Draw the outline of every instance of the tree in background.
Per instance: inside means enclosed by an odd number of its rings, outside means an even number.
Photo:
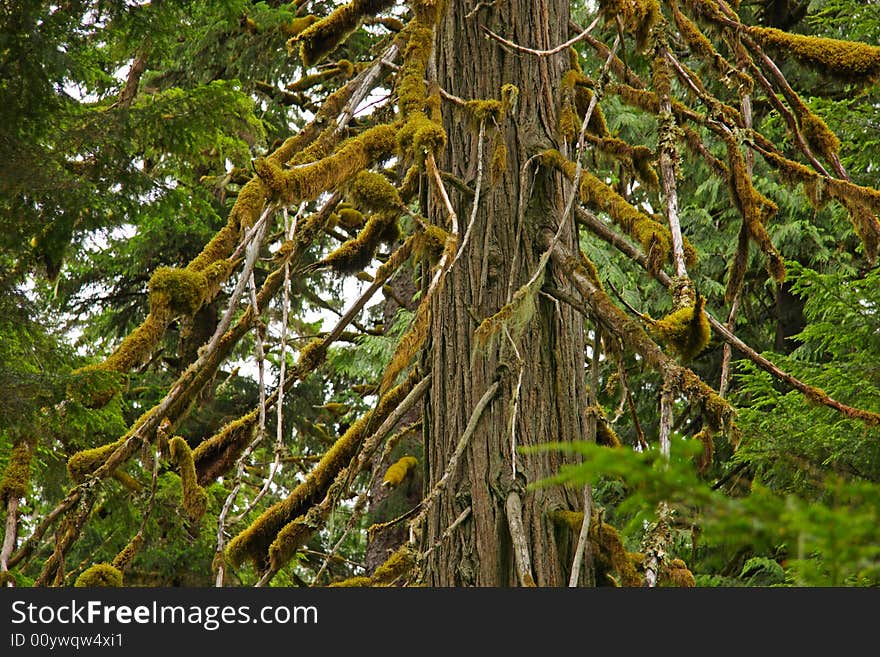
[[[875,584],[877,580],[878,421],[876,257],[880,241],[876,114],[880,18],[874,5],[762,3],[739,7],[715,0],[578,3],[567,0],[355,0],[351,3],[214,0],[202,3],[26,2],[4,10],[0,144],[3,266],[1,466],[5,526],[0,577],[15,585],[586,586]]]

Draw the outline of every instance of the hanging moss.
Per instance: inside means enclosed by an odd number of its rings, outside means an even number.
[[[768,258],[768,271],[777,282],[784,281],[786,274],[785,266],[781,256],[773,243],[765,226],[766,221],[778,212],[776,204],[757,191],[754,187],[738,144],[733,136],[725,134],[724,139],[727,150],[729,169],[729,187],[735,203],[742,215],[750,237]]]
[[[840,146],[840,142],[837,136],[832,132],[823,119],[811,111],[804,105],[801,109],[799,119],[801,131],[810,148],[829,161],[834,161],[838,154]]]
[[[192,457],[195,470],[197,474],[197,482],[200,486],[204,486],[229,471],[238,457],[250,442],[252,438],[258,416],[258,411],[254,410],[249,413],[227,424],[216,434],[199,444],[192,452]]]
[[[645,49],[648,44],[652,28],[662,16],[658,0],[600,0],[599,5],[600,11],[608,22],[614,23],[619,16],[627,33],[634,35],[637,49],[641,51]]]
[[[412,112],[408,119],[401,127],[397,135],[398,150],[402,153],[411,152],[418,162],[426,154],[439,152],[445,146],[447,139],[446,132],[440,124],[430,118],[423,112]]]
[[[590,524],[589,537],[593,547],[593,552],[597,569],[597,581],[602,574],[608,576],[612,573],[616,573],[619,578],[620,585],[626,587],[637,587],[642,585],[642,579],[636,570],[630,555],[625,548],[616,529],[611,525],[600,520],[598,514],[594,514]]]
[[[711,42],[696,25],[680,11],[677,2],[673,1],[670,5],[674,20],[681,36],[694,54],[711,63],[712,67],[720,74],[721,80],[730,86],[734,86],[742,93],[749,93],[753,90],[754,82],[751,77],[735,68],[723,57],[717,52]]]
[[[295,37],[309,27],[320,20],[320,17],[310,14],[295,18],[288,23],[282,24],[280,27],[284,34],[289,37]]]
[[[412,456],[404,456],[387,468],[383,477],[382,485],[389,488],[397,488],[417,466],[418,462],[416,458]]]
[[[602,417],[597,418],[596,433],[596,442],[600,445],[612,448],[617,448],[622,447],[623,443],[622,442],[606,418]]]
[[[755,26],[746,26],[746,31],[763,44],[776,48],[787,56],[793,57],[825,74],[836,76],[846,81],[865,85],[875,83],[880,77],[880,47],[853,41],[845,41],[827,38],[790,33],[774,28]]]
[[[382,375],[380,386],[381,391],[388,390],[400,374],[410,363],[422,347],[427,337],[430,326],[430,300],[423,299],[418,306],[412,324],[399,341],[391,358]]]
[[[362,20],[365,16],[375,14],[394,5],[394,0],[354,0],[348,4],[338,8],[325,18],[315,21],[296,35],[288,45],[289,49],[296,43],[300,43],[300,56],[305,66],[313,66],[336,49],[359,27]]]
[[[74,482],[79,483],[84,482],[87,477],[101,467],[114,452],[125,443],[125,436],[114,442],[94,448],[81,451],[74,454],[69,458],[67,465],[68,472]]]
[[[700,442],[703,448],[696,460],[697,471],[702,475],[707,474],[712,464],[714,456],[714,433],[706,423],[699,432],[694,435],[694,439]]]
[[[362,441],[374,424],[382,421],[403,399],[414,383],[411,379],[388,392],[379,402],[375,410],[368,412],[353,423],[323,456],[302,482],[296,486],[287,498],[278,502],[265,511],[248,527],[231,540],[227,547],[227,555],[231,563],[239,565],[246,559],[251,559],[257,567],[263,567],[269,555],[269,547],[275,544],[275,559],[276,564],[286,554],[291,554],[295,548],[294,532],[303,531],[303,525],[293,523],[312,505],[321,499],[336,476],[351,460],[359,448]],[[284,540],[275,542],[282,530],[286,530]]]
[[[347,78],[351,77],[354,71],[354,66],[350,60],[342,59],[337,62],[336,66],[329,67],[315,74],[304,76],[296,81],[286,85],[287,91],[292,93],[306,91],[323,82],[337,78]]]
[[[504,134],[498,130],[494,136],[489,169],[490,177],[490,184],[494,186],[501,180],[507,168],[507,158],[508,152]]]
[[[9,460],[0,481],[0,505],[5,506],[10,499],[20,499],[26,496],[30,487],[31,464],[34,448],[34,442],[26,440],[19,440],[12,448],[9,456]]]
[[[122,574],[118,569],[107,563],[102,563],[91,566],[80,574],[75,581],[74,587],[123,587],[123,579]]]
[[[130,564],[145,541],[139,531],[114,558],[111,566],[121,572]]]
[[[588,134],[585,138],[599,150],[615,158],[623,164],[625,169],[632,175],[636,176],[648,189],[657,189],[659,185],[659,178],[651,163],[655,156],[651,149],[643,145],[631,145],[621,139],[609,137],[598,137]]]
[[[711,331],[707,316],[704,311],[705,298],[698,294],[694,305],[681,308],[667,315],[659,320],[652,320],[649,325],[652,332],[656,335],[669,347],[672,352],[680,357],[683,363],[689,362],[701,352],[708,345],[711,335]]]
[[[170,459],[175,463],[180,474],[182,487],[182,506],[187,516],[192,520],[197,520],[203,516],[207,508],[208,496],[206,491],[198,483],[194,462],[193,453],[184,438],[175,435],[169,442]]]

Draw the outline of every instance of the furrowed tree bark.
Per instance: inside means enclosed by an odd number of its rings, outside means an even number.
[[[566,50],[546,57],[515,51],[485,37],[481,25],[517,44],[537,50],[548,50],[566,42],[570,3],[566,0],[510,0],[501,9],[486,5],[470,17],[472,0],[450,0],[438,28],[435,57],[439,87],[463,99],[499,98],[503,83],[522,88],[517,108],[501,123],[507,149],[506,171],[492,187],[484,179],[471,239],[447,276],[444,287],[433,305],[428,360],[434,377],[424,416],[427,491],[441,478],[477,402],[497,379],[502,386],[485,410],[463,457],[439,500],[430,508],[422,536],[423,549],[432,548],[425,565],[426,584],[433,586],[517,586],[519,582],[505,503],[510,493],[521,489],[521,526],[538,586],[566,586],[577,536],[557,537],[547,515],[553,509],[580,509],[579,494],[557,486],[525,491],[524,485],[556,473],[564,457],[558,453],[512,454],[510,415],[522,355],[523,372],[513,429],[518,447],[583,438],[587,401],[583,320],[572,309],[541,294],[535,300],[537,310],[521,337],[510,338],[504,331],[486,348],[475,346],[474,329],[510,301],[509,293],[530,280],[542,253],[541,228],[556,229],[564,207],[564,185],[559,175],[546,169],[529,168],[529,189],[520,190],[520,170],[530,157],[558,144],[553,137],[559,82],[569,63]],[[444,105],[444,123],[449,139],[438,165],[472,185],[477,175],[477,127],[457,108]],[[471,197],[451,188],[452,202],[459,217],[471,217]],[[429,198],[431,220],[443,226],[445,212],[439,198]],[[472,513],[448,537],[442,535],[469,506]],[[561,243],[577,250],[576,231],[565,229]],[[569,283],[550,266],[546,274],[567,290]],[[522,197],[527,205],[520,214],[517,200]]]

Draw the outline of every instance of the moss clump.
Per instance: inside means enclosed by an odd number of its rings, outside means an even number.
[[[125,443],[124,437],[114,442],[94,448],[78,452],[74,454],[69,458],[67,466],[68,472],[75,483],[82,483],[91,474],[101,467],[114,452]]]
[[[500,125],[504,117],[504,105],[502,101],[494,99],[487,99],[483,100],[473,100],[465,102],[465,109],[477,125],[484,122],[496,125]]]
[[[337,209],[337,224],[349,230],[357,230],[363,227],[366,221],[364,215],[357,209],[349,207],[342,207]]]
[[[75,581],[74,587],[123,587],[123,577],[121,572],[113,566],[107,563],[100,563],[92,566],[81,573]]]
[[[788,33],[778,29],[758,26],[745,27],[749,34],[765,45],[777,48],[787,56],[793,57],[808,65],[813,66],[823,73],[832,75],[849,82],[864,84],[871,84],[880,79],[880,47],[869,45],[864,43]]]
[[[11,499],[19,499],[25,497],[28,491],[30,482],[30,466],[33,454],[34,444],[29,441],[22,440],[13,445],[0,485],[0,504],[4,505]]]
[[[179,470],[182,486],[182,506],[187,516],[192,520],[197,520],[203,516],[207,508],[208,497],[206,491],[198,484],[196,471],[194,463],[193,453],[185,440],[179,436],[174,436],[169,443],[169,449],[171,458]]]
[[[496,132],[494,136],[489,168],[490,178],[490,184],[495,185],[501,180],[507,168],[507,158],[508,152],[504,134],[500,132]]]
[[[702,450],[696,459],[696,464],[698,472],[702,475],[707,474],[712,464],[714,456],[714,433],[707,423],[698,433],[694,435],[694,439],[700,442],[702,446]]]
[[[300,56],[305,66],[312,66],[331,53],[345,41],[359,26],[363,18],[393,6],[395,0],[354,0],[348,4],[338,8],[325,18],[313,22],[295,36],[288,44],[288,48],[292,48],[298,41],[300,45]]]
[[[404,456],[387,468],[383,477],[382,485],[389,488],[395,488],[401,484],[406,478],[417,466],[418,462],[416,458],[412,456]]]
[[[408,544],[404,544],[389,556],[387,560],[374,571],[372,578],[374,583],[390,584],[402,576],[411,571],[415,564],[415,554]]]
[[[201,306],[205,299],[206,280],[204,274],[193,270],[167,267],[160,267],[155,270],[149,282],[149,296],[151,311],[155,308],[169,308],[172,312],[192,316]]]
[[[804,107],[800,118],[800,127],[804,137],[811,148],[827,160],[831,161],[836,158],[840,147],[840,142],[838,138],[830,129],[822,118]]]
[[[320,17],[310,14],[303,16],[294,18],[293,20],[280,26],[281,31],[288,37],[295,37],[309,27],[320,20]]]
[[[320,264],[332,267],[336,271],[349,274],[363,270],[373,259],[380,244],[384,242],[390,243],[396,240],[399,234],[395,213],[384,211],[372,215],[356,238],[346,241],[322,260]]]
[[[419,256],[425,257],[432,266],[438,263],[444,252],[449,233],[440,227],[433,224],[426,224],[423,230],[416,233],[413,245],[413,252]]]
[[[17,586],[18,583],[14,575],[9,571],[0,571],[0,587],[4,588],[10,586]]]
[[[424,112],[414,112],[398,131],[397,138],[398,146],[401,152],[412,152],[418,161],[427,153],[436,153],[446,145],[447,136],[442,126],[428,117]]]
[[[694,306],[686,306],[670,313],[660,320],[651,320],[649,324],[652,333],[659,337],[670,349],[673,353],[679,356],[683,363],[687,363],[703,351],[708,344],[711,337],[711,329],[704,309],[705,298],[698,294]]]
[[[592,545],[597,572],[597,580],[600,586],[604,585],[634,587],[641,586],[642,580],[635,567],[631,553],[627,552],[616,529],[611,525],[601,520],[599,513],[592,513],[587,537]],[[550,520],[559,527],[563,527],[575,535],[579,534],[584,520],[584,513],[561,509],[552,511],[549,515]]]
[[[659,586],[666,587],[695,587],[695,579],[693,574],[682,559],[676,558],[671,561],[666,568],[662,569],[658,581]]]
[[[227,472],[234,464],[237,458],[251,441],[259,411],[255,410],[242,417],[227,424],[216,434],[199,444],[192,452],[192,457],[199,485],[204,486]]]
[[[377,212],[400,209],[404,207],[397,189],[381,174],[373,171],[365,170],[355,176],[350,185],[350,194],[354,202],[360,207]]]
[[[587,134],[586,139],[600,151],[617,159],[630,174],[635,176],[648,188],[656,190],[659,186],[659,178],[651,163],[655,156],[651,149],[643,145],[631,145],[621,139],[610,137],[598,137]]]

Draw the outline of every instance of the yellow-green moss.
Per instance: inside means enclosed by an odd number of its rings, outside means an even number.
[[[614,23],[617,17],[621,19],[625,30],[635,36],[637,50],[644,50],[648,43],[652,29],[662,15],[658,0],[600,0],[599,5],[600,10],[607,22]]]
[[[371,579],[375,583],[389,584],[411,571],[415,564],[415,554],[408,544],[405,543],[389,556],[387,560],[375,570]]]
[[[228,423],[217,433],[199,444],[192,452],[192,457],[197,476],[197,481],[199,485],[203,486],[226,473],[234,464],[237,458],[250,442],[255,428],[259,412],[255,410],[237,419]]]
[[[811,148],[827,160],[832,161],[837,156],[840,146],[840,142],[837,136],[832,132],[823,119],[811,111],[804,107],[800,119],[800,127],[804,137]]]
[[[681,308],[670,313],[660,320],[654,320],[650,322],[650,330],[656,335],[669,347],[672,352],[680,357],[683,363],[687,363],[699,354],[708,344],[711,337],[711,329],[704,309],[705,298],[698,294],[694,305]]]
[[[870,84],[880,79],[880,47],[870,45],[863,43],[790,33],[774,28],[755,26],[745,27],[748,33],[764,44],[777,48],[787,56],[793,57],[816,68],[822,73],[836,76],[850,82],[865,84]]]
[[[403,153],[412,152],[418,161],[424,155],[430,153],[436,153],[446,145],[447,136],[442,126],[431,119],[423,112],[418,111],[412,113],[399,130],[397,136],[398,149]]]
[[[102,563],[91,566],[80,574],[75,581],[74,587],[123,587],[123,581],[122,573],[115,567],[107,563]]]
[[[597,568],[597,575],[616,573],[619,578],[619,585],[626,587],[637,587],[642,585],[642,579],[636,570],[630,555],[625,548],[616,529],[611,525],[600,520],[598,514],[594,514],[591,520],[589,531],[589,539],[593,546],[593,551]]]
[[[12,572],[8,571],[0,571],[0,587],[6,588],[10,585],[17,586],[18,582]]]
[[[400,485],[418,464],[417,458],[410,456],[404,456],[387,468],[383,477],[382,485],[390,488],[394,488]]]
[[[114,558],[111,565],[119,571],[122,572],[132,561],[144,542],[143,536],[137,532],[129,542]]]
[[[447,231],[433,224],[426,224],[423,230],[416,233],[413,245],[413,249],[414,253],[421,257],[425,257],[432,266],[438,263],[444,251],[449,234]]]
[[[397,80],[398,106],[402,116],[407,119],[413,112],[425,112],[426,94],[424,80],[426,69],[433,47],[433,30],[413,21],[400,36],[406,38],[406,45],[403,52],[403,63]]]
[[[124,374],[107,368],[106,363],[91,365],[73,371],[66,387],[67,398],[91,409],[101,408],[107,405],[113,397],[124,390],[127,379]]]
[[[338,8],[326,17],[314,22],[293,37],[293,43],[288,44],[289,49],[297,41],[300,45],[300,56],[305,66],[312,66],[331,53],[345,41],[359,26],[363,18],[367,15],[372,15],[393,5],[395,0],[354,0],[348,4]]]
[[[565,509],[559,509],[552,511],[549,515],[551,521],[558,525],[565,527],[575,533],[579,532],[583,523],[584,516],[584,512],[577,512]]]
[[[9,499],[19,499],[25,497],[29,489],[30,481],[30,467],[34,446],[31,441],[21,440],[14,445],[9,456],[9,460],[0,481],[0,504],[5,505]]]
[[[329,584],[328,587],[342,587],[365,588],[374,586],[372,579],[369,577],[361,576],[357,576]]]
[[[495,185],[500,181],[507,168],[507,158],[508,152],[504,134],[499,131],[494,136],[489,168],[490,178],[490,184]]]
[[[338,225],[339,225],[349,230],[357,230],[363,227],[366,220],[363,214],[357,209],[350,207],[339,207],[336,212]]]
[[[192,520],[197,520],[204,514],[207,508],[208,496],[206,491],[198,484],[193,455],[191,450],[185,439],[179,436],[174,436],[169,443],[170,457],[177,466],[181,478],[182,490],[182,506],[187,516]]]
[[[317,16],[310,14],[303,16],[294,18],[293,20],[280,26],[282,32],[289,37],[295,37],[309,27],[321,19]]]
[[[478,125],[486,121],[489,125],[500,125],[503,119],[504,113],[504,105],[502,101],[494,99],[486,99],[484,100],[473,100],[465,102],[465,108],[473,120]]]
[[[169,308],[172,312],[191,316],[200,308],[205,298],[206,279],[203,273],[187,269],[164,267],[158,267],[149,280],[149,297],[151,309],[165,307]]]
[[[274,195],[290,202],[314,199],[321,193],[346,182],[372,162],[392,152],[395,147],[397,130],[393,126],[382,124],[368,129],[360,134],[345,141],[331,154],[318,160],[286,171],[273,158],[264,158],[253,161],[255,170]]]
[[[103,465],[112,454],[126,441],[124,437],[112,443],[107,444],[94,448],[81,451],[74,454],[69,458],[67,466],[68,471],[73,481],[77,483],[82,483],[91,474]]]
[[[360,207],[373,211],[383,211],[401,209],[403,205],[397,190],[382,174],[367,169],[358,173],[351,182],[349,190],[353,201]]]
[[[393,242],[399,235],[396,219],[396,213],[386,211],[377,213],[371,216],[364,227],[355,238],[346,241],[322,260],[322,264],[332,267],[337,272],[350,274],[362,270],[372,261],[380,244]]]
[[[714,458],[714,444],[713,433],[707,422],[698,433],[694,435],[694,439],[700,442],[702,446],[702,450],[696,459],[696,463],[697,469],[700,474],[706,474],[711,466]]]

